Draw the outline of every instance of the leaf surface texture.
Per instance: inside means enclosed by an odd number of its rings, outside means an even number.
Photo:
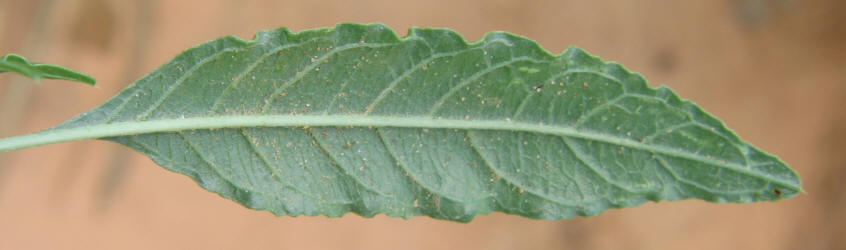
[[[369,217],[379,213],[405,218],[420,215],[455,221],[468,221],[477,215],[498,211],[533,218],[554,219],[594,215],[612,207],[631,207],[647,201],[697,199],[718,202],[751,202],[789,198],[801,190],[798,176],[780,160],[745,143],[717,119],[663,87],[649,87],[643,77],[615,63],[608,63],[573,47],[556,56],[549,53],[530,40],[503,32],[490,33],[478,42],[469,43],[453,31],[441,29],[411,29],[403,39],[383,25],[340,24],[334,27],[293,33],[285,29],[259,32],[252,41],[227,36],[189,49],[100,106],[47,132],[87,131],[142,152],[167,169],[189,176],[203,187],[248,207],[283,215],[323,215],[335,217],[351,212]]]

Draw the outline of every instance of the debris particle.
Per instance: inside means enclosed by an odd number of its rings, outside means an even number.
[[[541,85],[533,86],[532,89],[537,92],[540,93],[538,92],[542,92],[541,91],[544,86],[542,83]]]

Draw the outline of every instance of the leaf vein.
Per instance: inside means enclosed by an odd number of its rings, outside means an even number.
[[[421,182],[405,167],[405,163],[402,162],[393,150],[393,148],[388,142],[380,128],[374,128],[378,135],[380,140],[387,150],[386,151],[390,157],[395,163],[409,178],[413,182],[424,189],[431,193],[459,203],[465,204],[466,202],[460,199],[442,194],[436,191],[436,189],[429,187]]]
[[[210,109],[209,114],[213,114],[217,112],[218,107],[226,94],[232,89],[237,87],[246,75],[253,73],[256,67],[267,60],[270,56],[278,52],[287,48],[293,48],[300,47],[304,45],[309,42],[315,41],[317,39],[316,38],[300,43],[295,43],[283,45],[279,45],[274,47],[269,51],[263,54],[247,67],[242,70],[230,84],[222,92],[216,99],[214,103]]]
[[[317,197],[310,194],[294,186],[287,183],[280,179],[281,168],[272,163],[267,157],[267,156],[258,150],[257,145],[253,141],[254,137],[248,135],[246,131],[242,128],[238,128],[238,132],[242,137],[250,148],[250,149],[260,160],[266,169],[270,171],[273,179],[279,183],[304,196],[309,197],[315,200],[322,200]],[[342,202],[335,202],[331,204],[346,204],[348,203]]]
[[[140,121],[146,118],[165,101],[177,87],[178,87],[194,72],[202,66],[212,61],[222,55],[228,52],[236,50],[241,48],[228,48],[219,51],[203,59],[183,74],[177,81],[170,85],[163,95],[152,105],[144,112],[139,115],[135,120]]]
[[[593,162],[591,162],[584,158],[585,153],[581,151],[576,149],[572,144],[571,139],[563,136],[558,137],[563,141],[565,146],[568,148],[578,161],[582,163],[586,168],[598,176],[606,182],[620,189],[633,194],[635,194],[639,192],[637,192],[614,181],[605,176]]]
[[[340,172],[347,176],[347,178],[352,180],[357,184],[369,191],[384,197],[391,197],[386,194],[367,184],[362,181],[357,177],[348,172],[345,168],[341,167],[342,163],[335,158],[328,150],[318,138],[314,136],[310,129],[306,129],[304,132],[314,141],[320,152],[324,154],[328,159],[335,164],[330,164],[337,168]],[[363,196],[359,194],[359,199],[363,199]]]
[[[477,141],[472,134],[472,131],[466,131],[467,136],[469,139],[468,141],[471,147],[473,152],[480,158],[485,166],[491,171],[506,182],[529,193],[539,197],[557,204],[570,207],[574,207],[578,206],[578,204],[566,202],[539,192],[531,188],[524,186],[518,182],[512,179],[507,174],[503,173],[494,167],[490,160],[485,157],[480,151],[481,150],[477,144],[473,141]],[[522,148],[519,145],[518,148]]]
[[[368,115],[375,107],[378,103],[382,101],[401,81],[408,78],[412,74],[416,72],[420,69],[425,65],[431,62],[436,59],[457,55],[458,54],[467,52],[472,50],[459,50],[451,52],[445,53],[441,53],[429,54],[426,59],[418,61],[413,67],[406,70],[398,77],[393,80],[386,88],[382,90],[378,96],[369,104],[366,106],[365,110],[364,115]]]
[[[188,147],[188,149],[195,153],[215,174],[221,177],[225,181],[231,185],[238,188],[245,190],[252,193],[263,194],[261,195],[271,196],[271,195],[253,187],[250,187],[236,184],[235,182],[229,179],[227,175],[223,175],[219,170],[219,167],[215,163],[208,159],[206,155],[201,153],[191,140],[182,132],[176,132],[175,134],[185,142]]]
[[[524,56],[520,57],[516,57],[504,62],[498,63],[474,74],[467,78],[462,79],[460,82],[451,88],[436,101],[430,109],[427,116],[432,118],[434,115],[446,101],[448,99],[454,94],[462,88],[470,84],[475,80],[487,74],[505,66],[509,66],[514,63],[520,61],[529,61],[539,63],[547,63],[544,61],[539,60],[529,57]]]
[[[397,45],[400,43],[371,43],[363,44],[354,43],[332,48],[330,51],[314,59],[312,63],[308,64],[304,69],[285,81],[280,87],[276,88],[266,100],[265,104],[261,109],[263,113],[267,113],[269,111],[269,107],[278,96],[288,87],[300,81],[308,74],[314,71],[314,69],[326,62],[326,59],[336,54],[347,50],[359,48],[377,48]]]

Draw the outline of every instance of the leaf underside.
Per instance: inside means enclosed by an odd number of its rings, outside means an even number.
[[[30,62],[22,56],[14,54],[8,54],[0,59],[0,73],[9,72],[13,72],[37,80],[42,78],[47,79],[56,79],[74,81],[85,83],[92,86],[96,84],[96,80],[92,77],[80,72],[75,71],[61,66],[49,64],[33,63]]]
[[[497,211],[533,218],[554,219],[594,215],[612,207],[636,206],[646,201],[700,199],[715,202],[746,202],[776,200],[794,196],[801,189],[798,176],[780,160],[745,143],[718,120],[664,87],[650,88],[642,77],[615,63],[607,63],[575,47],[553,56],[530,40],[504,32],[488,33],[481,41],[469,43],[453,31],[442,29],[411,29],[403,39],[383,25],[340,24],[334,27],[293,33],[286,29],[259,32],[252,41],[227,36],[189,49],[118,94],[108,102],[51,130],[70,131],[107,127],[120,131],[103,139],[117,142],[146,154],[162,167],[191,177],[203,187],[252,209],[266,210],[278,215],[324,215],[335,218],[352,211],[368,218],[379,213],[405,218],[420,215],[455,221],[469,221],[476,215]]]

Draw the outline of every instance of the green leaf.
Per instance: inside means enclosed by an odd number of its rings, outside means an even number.
[[[14,72],[33,79],[38,80],[42,78],[49,79],[56,79],[74,81],[85,83],[93,86],[96,85],[96,80],[92,77],[82,73],[57,65],[36,63],[32,63],[22,56],[14,54],[8,54],[0,59],[0,73],[7,72]]]
[[[292,33],[286,29],[259,32],[252,41],[227,36],[189,49],[100,106],[50,130],[0,141],[0,151],[70,140],[98,138],[117,142],[144,153],[166,169],[187,175],[203,187],[250,208],[269,211],[278,215],[325,215],[333,218],[351,212],[369,217],[379,213],[406,218],[419,215],[458,221],[469,221],[476,215],[498,211],[532,218],[555,219],[597,214],[609,208],[635,206],[646,201],[700,199],[715,202],[747,202],[784,199],[802,190],[798,176],[780,160],[744,142],[718,120],[666,88],[650,88],[642,77],[615,63],[607,63],[575,47],[553,56],[530,40],[503,32],[488,33],[480,42],[468,43],[453,31],[441,29],[411,29],[404,39],[383,25],[340,24],[334,27]]]

